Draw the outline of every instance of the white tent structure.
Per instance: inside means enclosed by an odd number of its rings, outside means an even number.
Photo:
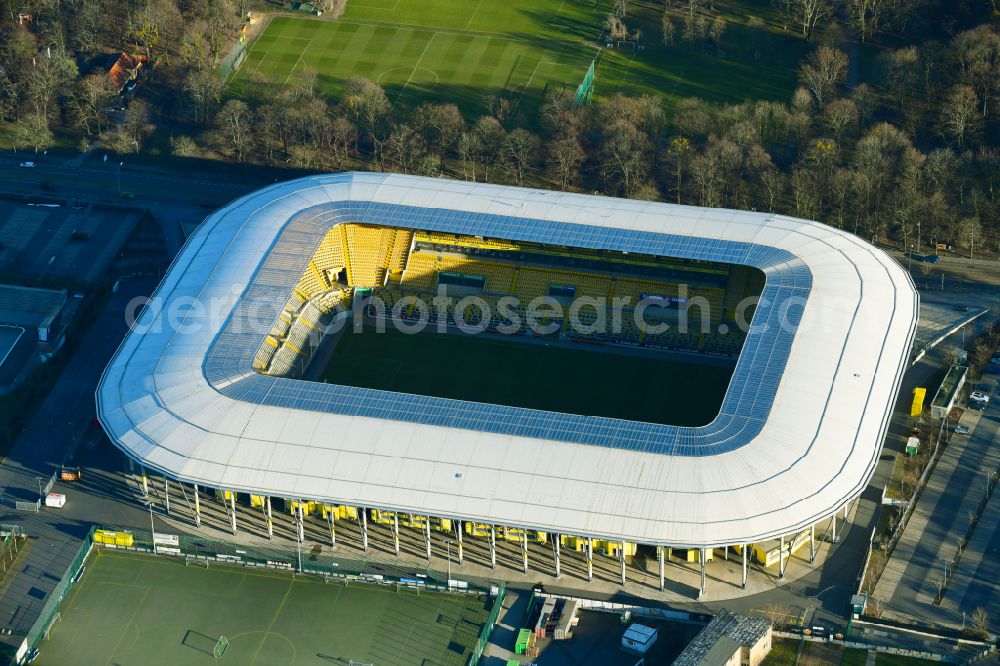
[[[244,197],[212,214],[190,238],[104,374],[97,392],[98,416],[113,442],[133,461],[177,481],[269,496],[306,499],[660,546],[699,548],[759,542],[800,531],[833,514],[862,492],[874,470],[909,353],[917,318],[918,298],[908,274],[887,254],[851,234],[818,223],[766,213],[700,208],[389,174],[355,173],[317,176],[273,185]],[[345,221],[752,265],[764,272],[767,282],[718,418],[701,429],[544,412],[261,376],[251,368],[254,353],[327,229]]]

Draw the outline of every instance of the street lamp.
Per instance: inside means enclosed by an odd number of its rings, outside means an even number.
[[[116,170],[117,185],[119,198],[121,195],[121,186],[120,173],[121,169],[124,165],[124,161],[121,161],[118,166]]]
[[[153,503],[152,499],[145,502],[147,506],[149,512],[150,518],[151,538],[152,550],[153,554],[156,554],[155,537],[154,516],[153,513]]]
[[[447,585],[450,590],[451,584],[451,551],[450,547],[452,542],[450,538],[446,538],[445,541],[447,548]]]
[[[36,481],[38,488],[38,492],[39,500],[41,500],[43,495],[42,488],[42,484],[43,478],[41,477],[36,477]]]

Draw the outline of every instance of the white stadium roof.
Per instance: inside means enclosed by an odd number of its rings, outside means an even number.
[[[317,176],[275,185],[245,196],[211,215],[189,239],[156,292],[157,305],[146,309],[104,373],[97,394],[99,418],[113,441],[128,457],[175,480],[257,494],[309,499],[656,545],[703,547],[763,541],[810,526],[861,493],[874,470],[908,356],[917,318],[918,298],[908,275],[889,256],[853,235],[813,222],[765,213],[691,207],[398,175],[357,173]],[[753,265],[767,276],[764,291],[718,418],[703,428],[687,428],[472,403],[264,376],[251,370],[253,356],[327,229],[345,221]]]

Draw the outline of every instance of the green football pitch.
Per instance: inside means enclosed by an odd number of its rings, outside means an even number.
[[[400,592],[363,583],[348,586],[288,575],[221,565],[207,569],[170,559],[97,550],[89,562],[82,581],[73,590],[61,607],[61,620],[51,628],[48,640],[40,642],[37,664],[65,666],[107,664],[123,666],[232,665],[244,666],[360,663],[384,665],[465,665],[488,615],[487,603],[471,596],[430,593]],[[212,654],[220,636],[226,636],[230,646],[218,661]]]
[[[642,51],[626,47],[608,49],[600,40],[602,24],[612,6],[608,0],[508,0],[348,0],[346,13],[336,21],[285,16],[274,17],[248,51],[246,59],[232,81],[237,92],[253,71],[270,81],[288,84],[306,70],[315,73],[320,89],[336,98],[347,78],[358,75],[380,83],[393,103],[411,107],[425,101],[457,103],[467,113],[481,113],[484,96],[504,94],[515,99],[519,112],[532,113],[549,86],[565,86],[575,91],[592,60],[597,57],[596,95],[653,93],[669,99],[693,97],[727,101],[762,98],[787,99],[795,85],[794,64],[807,47],[785,33],[769,36],[767,53],[781,52],[781,59],[755,61],[742,55],[752,34],[741,22],[760,0],[743,0],[731,8],[728,58],[691,47],[664,47],[659,38],[660,3],[632,2],[629,23],[643,31]]]
[[[347,329],[333,351],[323,376],[324,381],[352,386],[576,414],[600,416],[683,426],[701,426],[711,421],[718,412],[733,369],[730,365],[703,364],[647,355],[635,355],[506,340],[454,333],[408,334],[390,329],[381,333],[367,327],[360,334]]]

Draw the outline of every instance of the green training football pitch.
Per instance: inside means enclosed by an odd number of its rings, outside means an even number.
[[[253,71],[270,81],[288,84],[305,71],[315,72],[320,89],[337,98],[347,77],[363,76],[382,85],[393,103],[411,107],[425,101],[457,103],[466,113],[481,113],[484,96],[505,94],[517,101],[519,113],[531,114],[549,86],[566,86],[575,91],[593,58],[598,57],[596,95],[652,93],[671,99],[693,97],[728,101],[763,98],[788,98],[795,85],[794,64],[807,47],[788,35],[773,35],[760,28],[759,32],[769,39],[767,53],[780,53],[782,57],[754,62],[743,55],[753,34],[741,22],[747,15],[741,6],[732,10],[728,58],[687,47],[664,47],[659,38],[660,3],[632,2],[629,23],[642,29],[644,49],[606,48],[599,41],[602,24],[612,6],[608,0],[510,0],[501,3],[482,0],[349,0],[344,17],[334,20],[281,16],[273,18],[253,44],[232,85],[238,92]],[[743,4],[754,5],[759,0],[742,0]]]
[[[328,382],[367,388],[584,415],[590,415],[684,426],[701,426],[711,421],[717,414],[733,370],[732,366],[699,364],[646,355],[635,355],[506,340],[454,333],[408,334],[390,329],[380,333],[369,327],[357,334],[348,328],[334,349],[322,378]]]
[[[52,627],[48,640],[40,643],[37,664],[67,666],[103,664],[146,666],[190,665],[225,666],[325,664],[372,663],[382,666],[435,664],[466,666],[474,642],[488,617],[487,603],[471,596],[426,592],[419,594],[397,591],[366,584],[325,583],[307,578],[222,565],[206,569],[171,559],[98,550],[89,562],[84,577],[63,604],[60,621]],[[231,643],[221,659],[213,658],[213,649],[222,634]]]

